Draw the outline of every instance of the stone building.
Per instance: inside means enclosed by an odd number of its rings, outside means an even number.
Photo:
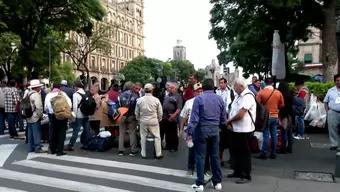
[[[111,45],[111,50],[108,54],[104,54],[97,50],[93,52],[88,56],[87,65],[90,71],[90,76],[93,81],[97,81],[101,83],[101,90],[107,90],[110,84],[111,80],[116,79],[122,80],[123,77],[118,72],[130,61],[135,57],[144,55],[144,0],[101,0],[102,5],[106,10],[107,15],[103,19],[102,24],[107,25],[109,29],[108,32],[108,40]],[[62,62],[71,62],[70,56],[63,54],[62,57]],[[77,77],[81,75],[81,71],[76,71],[76,75]],[[75,37],[75,35],[70,32],[70,38]]]
[[[181,40],[177,40],[177,44],[173,49],[173,60],[180,61],[186,60],[186,47],[182,45],[182,41]]]
[[[214,83],[214,84],[217,88],[219,85],[219,79],[223,76],[220,74],[221,70],[220,65],[214,61],[216,60],[214,59],[213,59],[210,65],[206,66],[205,70],[206,74],[205,73],[205,78],[209,78],[213,79]]]

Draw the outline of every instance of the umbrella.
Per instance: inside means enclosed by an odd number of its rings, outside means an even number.
[[[276,79],[281,80],[285,79],[286,75],[285,62],[285,51],[284,46],[281,42],[280,40],[279,31],[277,30],[275,30],[273,36],[273,45],[272,64],[272,76],[276,77]]]

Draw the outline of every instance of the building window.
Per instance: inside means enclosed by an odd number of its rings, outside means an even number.
[[[304,63],[307,64],[311,64],[313,61],[313,55],[311,53],[308,53],[304,54]]]
[[[119,57],[123,57],[123,48],[121,46],[120,50],[120,54]]]
[[[112,60],[111,65],[111,71],[116,71],[116,65],[114,60]]]

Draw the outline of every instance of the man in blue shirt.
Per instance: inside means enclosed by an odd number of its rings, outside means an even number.
[[[331,146],[330,150],[335,150],[340,147],[338,146],[340,145],[338,131],[339,133],[340,123],[340,74],[338,74],[334,76],[334,81],[336,85],[330,89],[328,91],[324,99],[325,107],[325,108],[327,112],[327,119],[329,132],[329,136],[331,144]]]
[[[226,124],[226,110],[224,102],[221,97],[217,96],[214,92],[214,83],[212,79],[207,79],[203,81],[203,95],[196,97],[193,106],[189,124],[187,130],[188,138],[193,140],[196,158],[196,162],[197,176],[196,184],[191,187],[197,191],[204,191],[204,166],[206,153],[207,151],[210,158],[211,163],[212,175],[213,173],[212,180],[213,185],[216,190],[222,190],[222,184],[221,186],[222,176],[219,158],[219,127]]]

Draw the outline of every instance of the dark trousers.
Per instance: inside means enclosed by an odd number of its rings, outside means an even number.
[[[188,152],[189,150],[188,157],[188,170],[190,170],[194,171],[195,169],[195,152],[194,147],[190,148],[187,149],[189,149]],[[208,154],[208,151],[206,154],[205,163],[204,172],[210,171],[210,162]]]
[[[100,131],[100,120],[91,120],[90,119],[89,124],[91,128],[94,132],[97,136],[98,135]]]
[[[4,133],[4,131],[6,126],[5,125],[5,111],[4,113],[5,109],[4,108],[0,108],[0,135],[3,135]]]
[[[162,120],[160,124],[161,132],[161,138],[162,142],[165,135],[166,146],[166,149],[171,150],[177,150],[178,148],[178,141],[179,143],[178,135],[177,122],[174,122],[166,120]]]
[[[235,175],[242,178],[251,179],[250,172],[251,174],[251,152],[250,150],[248,141],[249,137],[249,133],[240,133],[232,132],[231,135],[230,151],[232,156],[233,161],[233,165],[234,175]]]
[[[67,126],[68,124],[68,120],[57,120],[53,114],[52,117],[52,134],[50,146],[51,153],[63,153],[64,147],[64,143],[66,135]]]
[[[15,127],[15,122],[17,114],[18,113],[7,113],[8,128],[9,130],[10,136],[18,136],[18,134]]]

